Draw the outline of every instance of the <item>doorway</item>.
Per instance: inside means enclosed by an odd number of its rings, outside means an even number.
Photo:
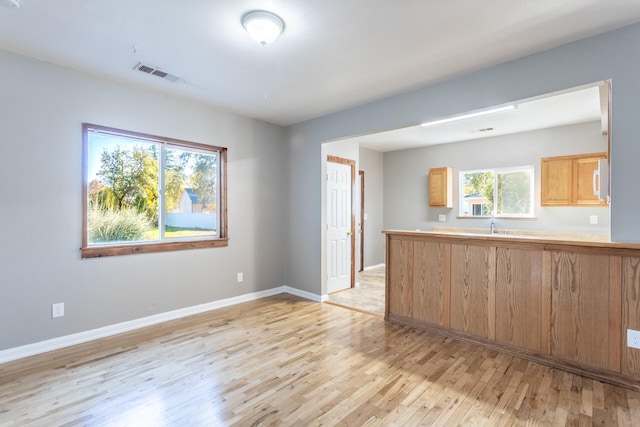
[[[332,293],[351,288],[355,286],[355,226],[354,191],[356,178],[355,169],[355,161],[334,156],[327,155],[327,184],[326,188],[327,212],[327,293]]]
[[[365,230],[364,226],[365,222],[365,206],[364,202],[365,194],[365,173],[363,170],[359,170],[358,175],[358,185],[359,191],[357,195],[359,202],[359,218],[357,228],[358,229],[357,236],[358,241],[357,245],[359,249],[358,266],[358,273],[363,272],[365,267],[364,262],[364,248]]]
[[[367,219],[365,212],[364,178],[365,174],[364,170],[357,171],[356,165],[362,160],[356,151],[356,160],[325,154],[326,164],[326,268],[327,302],[347,308],[381,316],[384,314],[384,264],[379,264],[367,267],[365,256],[365,245],[364,232]],[[374,205],[380,211],[372,215],[379,220],[382,206]],[[381,183],[374,180],[377,189],[381,189]],[[349,218],[350,222],[346,225],[340,220]],[[349,244],[351,248],[350,256],[344,256],[348,251]],[[374,170],[380,174],[381,164]],[[341,259],[345,262],[346,268],[342,268]],[[346,193],[350,187],[350,197]],[[348,150],[342,150],[346,155]],[[350,276],[350,282],[345,279]]]

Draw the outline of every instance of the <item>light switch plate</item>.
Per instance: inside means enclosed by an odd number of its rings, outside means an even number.
[[[590,215],[590,224],[594,225],[598,224],[598,216],[596,215]]]
[[[63,317],[64,315],[64,303],[56,303],[52,304],[52,318]]]
[[[631,348],[640,349],[640,331],[633,330],[631,329],[627,329],[627,346]]]
[[[444,214],[439,214],[438,219],[441,222],[445,222],[446,220],[446,215]]]

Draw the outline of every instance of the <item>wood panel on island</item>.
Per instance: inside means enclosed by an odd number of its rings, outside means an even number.
[[[640,245],[602,242],[588,242],[495,236],[386,230],[386,318],[440,334],[480,344],[494,349],[604,381],[640,390],[640,349],[627,347],[627,329],[640,330]]]

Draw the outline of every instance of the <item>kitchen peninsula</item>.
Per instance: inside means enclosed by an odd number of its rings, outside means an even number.
[[[547,235],[486,234],[416,231],[386,230],[386,299],[385,318],[451,337],[468,341],[593,378],[640,390],[640,349],[627,347],[627,329],[640,330],[640,244],[614,243],[607,240]]]

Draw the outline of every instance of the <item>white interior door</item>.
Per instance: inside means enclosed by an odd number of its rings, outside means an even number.
[[[352,235],[352,229],[351,200],[352,196],[351,169],[350,165],[327,161],[327,292],[331,293],[351,287]]]

